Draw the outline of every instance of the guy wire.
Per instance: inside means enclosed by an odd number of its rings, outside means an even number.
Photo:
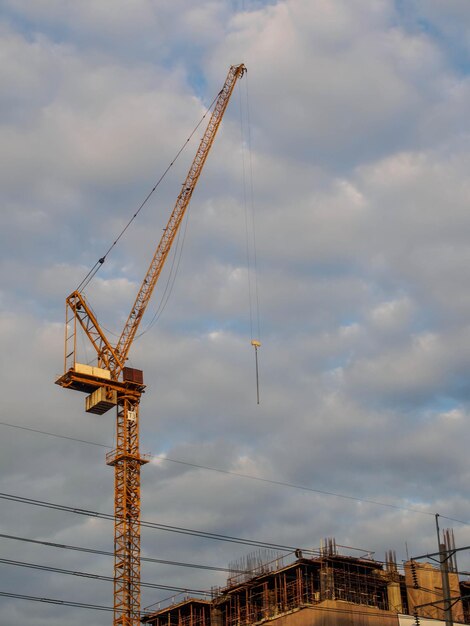
[[[78,291],[83,291],[91,281],[102,266],[110,252],[117,244],[134,220],[138,215],[165,177],[180,155],[187,146],[189,142],[212,108],[219,94],[217,94],[198,123],[163,173],[132,216],[117,237],[109,247],[103,256],[99,258],[75,290]]]

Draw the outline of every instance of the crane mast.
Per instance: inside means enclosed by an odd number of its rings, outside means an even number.
[[[246,70],[244,64],[230,66],[224,86],[219,93],[208,124],[174,207],[118,341],[113,347],[82,292],[76,290],[66,298],[66,312],[64,374],[55,381],[59,386],[88,393],[85,404],[87,412],[102,414],[116,406],[116,448],[106,455],[106,463],[114,468],[114,506],[115,518],[114,541],[114,626],[137,626],[140,622],[140,513],[141,505],[140,482],[140,468],[150,459],[140,454],[139,433],[139,409],[141,396],[145,389],[142,371],[124,366],[132,344],[179,228],[223,117],[237,80],[242,77]],[[84,333],[96,351],[98,367],[93,367],[77,361],[77,336],[80,331]]]

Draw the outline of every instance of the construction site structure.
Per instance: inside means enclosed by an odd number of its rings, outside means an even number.
[[[116,448],[106,456],[107,464],[114,467],[115,484],[114,495],[115,528],[114,535],[114,626],[135,626],[140,623],[140,513],[141,509],[140,468],[150,460],[140,453],[139,436],[139,405],[145,388],[142,370],[126,367],[129,352],[144,314],[184,216],[221,122],[236,83],[246,70],[244,64],[231,66],[224,84],[218,95],[206,129],[168,222],[137,295],[119,339],[114,346],[109,340],[82,291],[76,290],[66,298],[65,350],[64,373],[55,382],[62,387],[87,393],[85,408],[87,412],[101,415],[116,406]],[[79,333],[83,333],[95,349],[97,366],[82,363],[77,353]]]
[[[389,552],[384,563],[377,561],[368,555],[359,557],[339,554],[335,544],[329,544],[317,557],[305,558],[300,551],[257,566],[253,571],[230,575],[225,587],[213,589],[210,601],[194,598],[175,598],[172,603],[146,615],[141,621],[151,626],[252,626],[272,622],[274,626],[429,626],[444,625],[443,595],[440,569],[433,564],[408,561],[404,564],[404,573],[399,571],[394,553]],[[450,571],[449,576],[452,596],[456,599],[452,608],[453,623],[470,624],[470,582],[460,581],[456,571]]]

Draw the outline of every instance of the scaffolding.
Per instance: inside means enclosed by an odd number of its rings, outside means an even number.
[[[153,626],[253,626],[306,609],[314,609],[320,614],[331,614],[334,625],[339,623],[339,614],[349,624],[383,623],[398,624],[398,615],[414,613],[422,617],[440,618],[442,610],[431,606],[419,607],[424,603],[437,601],[442,598],[442,590],[438,589],[439,570],[429,564],[421,564],[416,571],[416,584],[412,580],[410,562],[405,563],[404,575],[398,571],[395,552],[387,552],[384,564],[374,560],[369,552],[360,557],[340,555],[334,542],[327,542],[316,557],[304,558],[300,550],[282,557],[275,554],[257,553],[231,563],[227,586],[212,588],[212,601],[189,599],[148,616],[142,621]],[[460,582],[462,601],[456,603],[453,609],[454,619],[470,623],[470,583]],[[293,625],[316,623],[310,612],[291,621]],[[451,572],[451,590],[459,596],[458,573]]]
[[[240,576],[244,581],[234,585],[235,576],[229,577],[227,588],[217,590],[214,594],[213,604],[217,611],[217,622],[214,626],[249,626],[307,607],[313,607],[326,600],[336,600],[375,608],[381,610],[390,610],[388,587],[392,579],[391,572],[383,570],[383,566],[374,560],[337,555],[335,549],[322,551],[322,556],[312,559],[299,558],[292,563],[273,571],[269,563],[258,567],[266,571],[252,577]]]
[[[160,610],[143,618],[141,622],[150,624],[153,626],[211,626],[211,601],[192,598],[187,598],[182,601],[169,607]]]
[[[265,620],[307,605],[312,605],[320,600],[318,592],[318,580],[305,564],[298,562],[280,570],[260,575],[243,584],[226,589],[220,596],[214,600],[214,604],[220,612],[221,618],[221,626],[241,626],[261,622]]]

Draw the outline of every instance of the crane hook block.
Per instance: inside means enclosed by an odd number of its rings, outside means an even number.
[[[260,403],[259,382],[259,376],[258,355],[258,349],[261,345],[261,341],[253,339],[251,341],[251,345],[254,347],[255,351],[255,355],[256,377],[256,383],[257,401],[258,406]]]

